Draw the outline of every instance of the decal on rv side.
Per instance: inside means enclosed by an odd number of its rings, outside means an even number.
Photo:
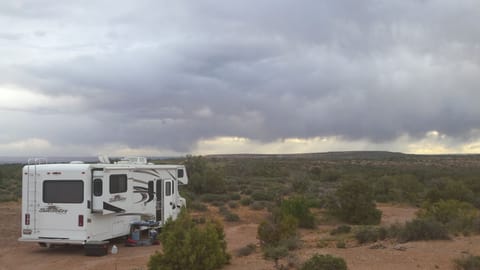
[[[54,213],[61,214],[65,214],[69,211],[66,209],[64,209],[60,207],[52,205],[48,205],[50,206],[40,208],[39,211],[39,212],[44,213]]]
[[[120,195],[116,194],[118,195],[116,195],[109,199],[109,203],[110,202],[125,201],[126,199],[127,198]]]
[[[125,209],[120,208],[105,202],[103,202],[103,209],[106,210],[107,210],[118,213],[124,213],[126,212]]]
[[[134,193],[140,193],[140,194],[142,198],[138,201],[134,203],[142,203],[143,201],[145,205],[149,202],[153,200],[154,196],[154,193],[152,193],[148,192],[148,188],[143,187],[139,186],[134,186]],[[144,201],[147,199],[148,196],[148,199],[145,203]]]

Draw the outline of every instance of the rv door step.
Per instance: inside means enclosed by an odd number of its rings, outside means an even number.
[[[86,257],[87,256],[104,256],[108,254],[108,246],[109,242],[107,241],[91,241],[87,243],[86,243],[84,247]]]

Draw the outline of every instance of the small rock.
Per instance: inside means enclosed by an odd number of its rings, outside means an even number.
[[[407,248],[404,246],[400,245],[396,245],[392,248],[399,251],[406,251]]]
[[[387,248],[383,245],[384,244],[379,243],[375,244],[369,247],[371,249],[383,249]]]

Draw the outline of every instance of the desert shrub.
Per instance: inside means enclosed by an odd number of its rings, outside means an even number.
[[[161,234],[159,236],[163,246],[163,253],[156,253],[150,257],[148,264],[148,269],[153,270],[163,270],[186,269],[200,270],[205,269],[218,269],[230,261],[230,256],[226,251],[226,243],[222,225],[215,221],[209,221],[204,225],[200,226],[196,225],[184,209],[175,221],[169,220],[164,227]]]
[[[231,222],[235,222],[240,220],[240,217],[236,214],[231,212],[228,208],[224,206],[220,206],[219,209],[219,213],[223,216],[225,221]]]
[[[338,240],[336,243],[336,247],[339,248],[346,248],[346,244],[344,240]]]
[[[290,251],[300,248],[301,241],[297,235],[284,239],[280,240],[279,244],[280,246],[284,246]]]
[[[261,202],[252,202],[254,203],[250,204],[250,209],[255,210],[260,210],[264,209],[265,205]]]
[[[339,257],[335,257],[327,254],[328,255],[320,255],[316,254],[313,256],[304,263],[301,269],[302,270],[348,270],[347,265],[344,259]]]
[[[21,189],[22,169],[22,165],[18,164],[0,164],[0,202],[9,201],[13,201],[17,200],[21,197],[22,193]]]
[[[261,191],[256,191],[251,194],[252,199],[256,201],[272,201],[275,199],[275,195],[273,192]]]
[[[256,248],[255,244],[251,243],[250,244],[237,250],[236,254],[240,257],[247,256],[255,252]]]
[[[225,178],[223,174],[220,170],[211,168],[208,165],[206,159],[201,156],[187,156],[185,164],[189,178],[189,182],[188,188],[194,191],[195,193],[200,194],[206,193],[206,192],[218,194],[226,192],[226,185]]]
[[[326,202],[322,199],[317,197],[318,196],[312,197],[314,196],[310,196],[306,197],[308,207],[311,208],[319,208],[319,209],[324,207],[325,203]]]
[[[231,222],[235,222],[240,221],[240,217],[237,214],[229,212],[230,213],[228,213],[224,215],[225,221]]]
[[[327,182],[335,182],[339,180],[341,176],[342,175],[338,172],[333,170],[329,170],[322,173],[321,180]]]
[[[187,204],[187,207],[190,209],[197,211],[204,212],[208,210],[207,206],[200,202],[194,201],[192,202]]]
[[[338,226],[330,232],[330,235],[334,235],[350,233],[351,231],[351,227],[347,225],[341,225],[339,226]]]
[[[468,202],[473,202],[475,197],[472,191],[462,182],[453,180],[449,178],[442,178],[436,180],[434,186],[429,191],[426,196],[426,199],[431,202],[437,202],[441,200],[454,200]]]
[[[284,246],[280,245],[276,246],[272,245],[268,246],[265,246],[263,249],[263,253],[265,258],[267,259],[271,259],[275,261],[275,265],[278,266],[278,260],[288,255],[288,248]]]
[[[249,188],[244,188],[246,189],[242,189],[242,193],[246,195],[251,195],[253,192],[253,190]]]
[[[471,255],[462,258],[454,259],[455,269],[458,270],[476,270],[480,269],[480,256],[475,256]]]
[[[224,205],[220,206],[218,208],[220,214],[223,215],[224,215],[230,212]]]
[[[386,230],[387,237],[392,238],[400,238],[401,234],[402,234],[404,229],[404,225],[397,222],[395,223],[390,225]]]
[[[202,202],[210,202],[219,201],[226,202],[229,200],[229,196],[225,194],[213,194],[208,193],[201,195],[201,197],[200,198]]]
[[[343,221],[348,223],[355,224],[371,225],[379,223],[381,218],[381,211],[375,208],[374,198],[372,190],[365,182],[357,180],[344,182],[335,193],[335,201],[329,205],[329,212]]]
[[[304,193],[308,190],[310,186],[310,182],[308,179],[304,178],[297,178],[292,180],[291,181],[291,186],[294,192],[303,194]]]
[[[371,242],[375,242],[379,240],[384,240],[387,236],[387,231],[386,229],[381,227],[380,228],[370,227],[372,226],[368,226],[361,228],[355,233],[355,237],[360,244]]]
[[[277,245],[283,240],[296,236],[296,231],[298,222],[297,219],[292,216],[276,214],[273,214],[270,218],[262,222],[258,227],[257,234],[258,238],[263,246],[273,245]]]
[[[228,205],[230,208],[238,208],[238,203],[236,202],[229,202]]]
[[[221,207],[225,205],[225,202],[223,201],[215,201],[211,202],[212,205],[217,207]]]
[[[406,223],[404,229],[400,232],[399,239],[402,241],[431,240],[444,239],[449,239],[448,232],[445,226],[441,223],[435,220],[431,219],[420,219],[418,218],[413,220]]]
[[[440,201],[433,203],[425,205],[419,213],[418,216],[421,218],[434,219],[445,225],[448,230],[452,232],[464,232],[473,230],[474,222],[475,219],[478,215],[478,210],[474,206],[469,203],[455,200],[440,200]]]
[[[297,196],[298,197],[293,197],[285,200],[281,202],[281,206],[280,207],[282,214],[286,215],[290,215],[297,218],[299,226],[303,228],[315,228],[315,219],[313,215],[310,211],[307,200],[303,197]]]
[[[244,205],[242,206],[247,206],[251,204],[254,201],[249,197],[245,197],[240,200],[240,204]]]
[[[232,200],[236,200],[234,201],[240,200],[241,197],[239,193],[232,193],[230,194],[229,195],[229,199]]]

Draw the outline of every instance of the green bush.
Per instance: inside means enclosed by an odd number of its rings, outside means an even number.
[[[250,197],[244,197],[246,198],[242,198],[240,201],[240,204],[244,206],[246,206],[250,205],[253,201]]]
[[[480,269],[480,256],[476,256],[470,255],[470,256],[462,258],[456,259],[454,260],[455,268],[457,270],[476,270]]]
[[[351,231],[351,227],[347,225],[341,225],[337,227],[330,232],[330,235],[334,235],[350,233]]]
[[[265,258],[268,259],[272,259],[275,261],[275,265],[277,265],[279,259],[287,256],[288,254],[288,248],[285,246],[279,245],[277,246],[271,245],[269,246],[265,246],[263,249],[263,253]]]
[[[238,203],[236,202],[229,202],[228,205],[229,207],[235,209],[233,208],[238,208]]]
[[[201,195],[201,197],[200,198],[202,202],[211,202],[218,201],[225,202],[229,201],[229,196],[226,194],[213,194],[208,193]]]
[[[231,193],[230,195],[229,193],[229,198],[230,200],[234,200],[236,201],[241,199],[241,197],[239,193]]]
[[[256,191],[252,193],[251,196],[255,201],[272,201],[275,199],[275,195],[273,192],[261,191]]]
[[[342,249],[346,248],[346,244],[344,240],[338,240],[336,243],[336,247],[338,248],[342,248]]]
[[[201,156],[187,156],[185,164],[189,178],[189,182],[188,188],[192,190],[198,194],[202,194],[207,192],[211,193],[220,194],[226,192],[226,185],[225,178],[223,174],[220,170],[209,167],[207,163],[206,159]]]
[[[265,207],[264,203],[255,201],[256,202],[254,202],[250,205],[250,209],[255,210],[261,210],[265,208]]]
[[[469,203],[455,200],[440,200],[440,201],[433,203],[425,205],[418,215],[420,218],[433,219],[445,225],[447,229],[451,232],[464,232],[473,231],[474,221],[478,216],[478,210],[474,206]]]
[[[387,231],[386,229],[382,227],[378,228],[368,226],[366,227],[361,228],[355,233],[355,237],[360,244],[372,242],[375,242],[379,240],[384,240],[387,236]]]
[[[303,265],[301,269],[302,270],[348,270],[347,265],[344,259],[339,257],[335,257],[330,255],[320,255],[316,254],[306,261]]]
[[[192,202],[187,204],[187,207],[190,209],[197,211],[204,212],[208,210],[207,206],[205,204],[195,201]]]
[[[240,217],[237,214],[229,212],[230,213],[228,213],[224,215],[225,221],[231,222],[235,222],[240,221]]]
[[[372,190],[365,182],[357,180],[344,182],[335,193],[336,197],[334,202],[330,204],[329,209],[330,213],[345,222],[353,224],[373,225],[380,223],[381,215],[382,214],[380,210],[376,209]]]
[[[13,201],[18,200],[21,196],[22,165],[18,164],[0,164],[0,202],[9,201]]]
[[[284,215],[271,215],[273,216],[261,223],[258,227],[257,236],[263,246],[272,245],[277,245],[283,240],[296,236],[296,232],[298,223],[297,219],[292,216]]]
[[[284,246],[290,251],[300,248],[301,241],[300,241],[299,237],[295,235],[295,236],[290,237],[285,239],[280,240],[279,244],[280,246]]]
[[[429,190],[426,196],[426,199],[431,202],[436,202],[442,200],[454,200],[468,202],[473,202],[475,197],[472,191],[462,182],[453,180],[447,177],[445,178],[437,179],[434,187]]]
[[[448,232],[445,226],[441,223],[435,220],[429,219],[417,219],[419,218],[413,220],[406,223],[404,229],[400,233],[399,237],[401,241],[431,240],[449,239]]]
[[[293,197],[285,200],[281,202],[281,206],[280,207],[282,214],[286,215],[290,215],[297,218],[299,226],[303,228],[315,228],[315,218],[308,207],[308,201],[303,197],[297,196],[299,197]]]
[[[181,269],[204,270],[218,269],[230,261],[230,256],[226,251],[226,243],[222,225],[214,221],[208,221],[205,225],[201,226],[196,225],[185,210],[183,210],[175,221],[169,220],[164,227],[161,234],[159,236],[163,246],[163,252],[152,255],[149,260],[148,265],[148,270],[172,270]]]

